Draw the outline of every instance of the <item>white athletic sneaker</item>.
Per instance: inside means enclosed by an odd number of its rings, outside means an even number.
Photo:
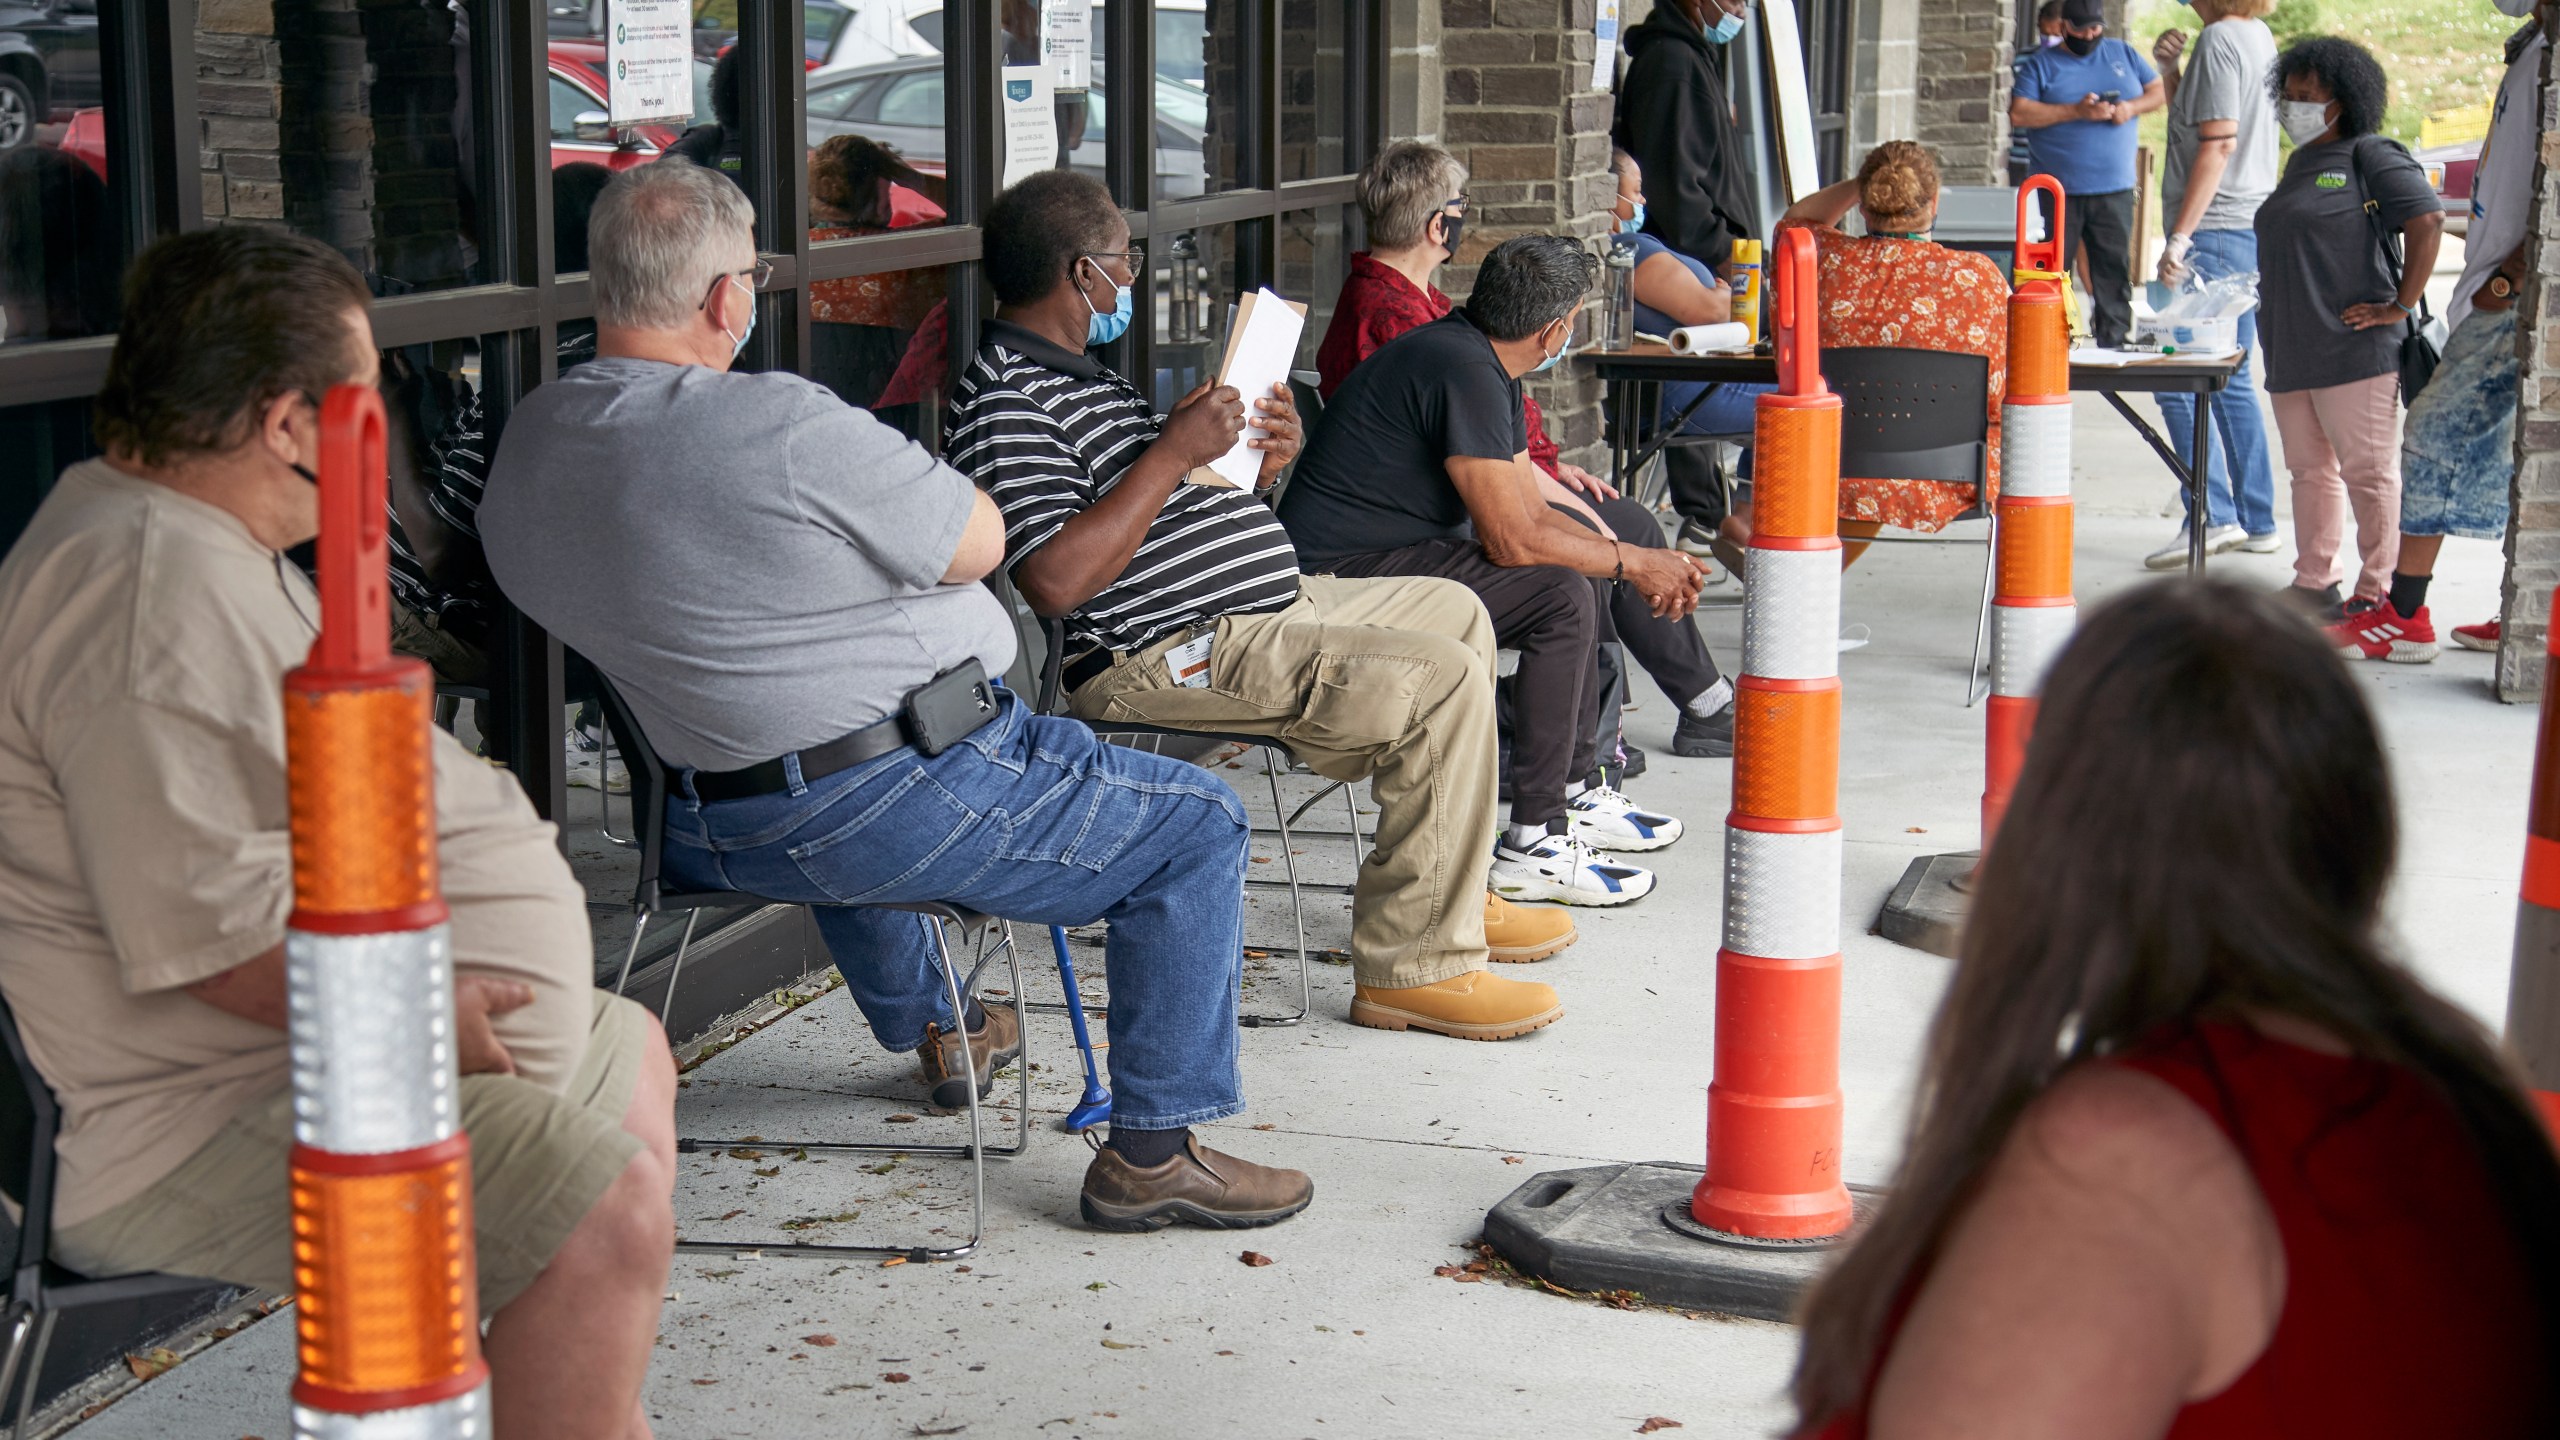
[[[566,736],[564,751],[568,786],[575,788],[599,789],[611,794],[628,794],[629,777],[626,765],[619,756],[602,752],[601,738],[591,732],[574,729]]]
[[[1567,802],[1572,835],[1594,850],[1641,852],[1665,848],[1682,837],[1683,823],[1671,816],[1643,809],[1618,790],[1604,785],[1589,789]]]
[[[2172,542],[2146,556],[2144,563],[2147,569],[2160,571],[2184,568],[2190,557],[2189,532],[2183,525]],[[2208,528],[2205,534],[2205,550],[2208,555],[2221,554],[2243,546],[2248,539],[2247,532],[2238,523]]]
[[[1648,895],[1656,880],[1653,872],[1600,854],[1571,833],[1546,835],[1523,852],[1498,843],[1488,876],[1488,887],[1507,900],[1552,902],[1585,906],[1616,906]]]

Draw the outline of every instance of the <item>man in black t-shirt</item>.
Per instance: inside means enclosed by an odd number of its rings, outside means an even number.
[[[1621,542],[1547,505],[1528,457],[1520,377],[1553,365],[1569,342],[1573,317],[1592,281],[1593,261],[1567,236],[1525,236],[1506,242],[1485,258],[1466,306],[1396,338],[1352,371],[1329,404],[1280,508],[1305,569],[1347,577],[1436,576],[1465,583],[1486,604],[1498,644],[1519,650],[1510,822],[1496,850],[1489,880],[1507,898],[1612,906],[1639,898],[1653,886],[1652,872],[1596,853],[1659,849],[1680,837],[1680,821],[1639,807],[1596,779],[1598,654],[1607,612],[1591,580],[1635,585],[1659,621],[1684,624],[1695,606],[1701,573],[1681,552]]]

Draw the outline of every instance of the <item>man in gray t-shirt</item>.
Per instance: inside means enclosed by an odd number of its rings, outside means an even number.
[[[1309,1178],[1207,1150],[1189,1129],[1242,1111],[1235,1019],[1248,820],[1225,782],[1189,763],[1102,743],[1080,721],[1032,715],[1010,692],[945,684],[916,709],[938,723],[910,727],[905,702],[940,675],[973,662],[998,675],[1015,654],[1009,616],[980,583],[1004,558],[1004,527],[994,502],[923,450],[802,378],[730,371],[752,328],[761,273],[745,196],[717,172],[679,163],[635,167],[606,186],[589,224],[599,358],[526,397],[510,419],[478,514],[492,574],[516,606],[589,659],[629,702],[642,737],[668,763],[663,868],[670,885],[808,905],[854,1001],[885,1048],[916,1052],[934,1104],[956,1109],[1022,1052],[1017,1013],[950,1001],[931,926],[884,906],[935,900],[1034,925],[1107,922],[1111,990],[1111,1135],[1087,1171],[1080,1208],[1098,1229],[1149,1230],[1177,1221],[1232,1228],[1286,1220],[1311,1201]]]
[[[2258,271],[2254,213],[2277,183],[2277,126],[2268,82],[2276,54],[2271,34],[2258,15],[2273,8],[2271,0],[2191,0],[2204,25],[2182,67],[2187,37],[2178,29],[2161,34],[2153,50],[2169,99],[2163,191],[2167,236],[2157,274],[2173,284],[2192,272],[2207,280]],[[2272,468],[2249,354],[2256,340],[2255,317],[2244,315],[2237,326],[2242,358],[2229,386],[2210,397],[2213,440],[2202,458],[2192,455],[2196,396],[2163,394],[2155,397],[2183,464],[2205,464],[2208,516],[2188,519],[2206,525],[2205,546],[2209,554],[2236,548],[2272,554],[2281,544],[2274,517]],[[2161,571],[2186,565],[2190,545],[2184,525],[2177,537],[2145,558],[2146,567]]]

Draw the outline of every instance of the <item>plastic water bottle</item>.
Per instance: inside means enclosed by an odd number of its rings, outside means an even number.
[[[1624,351],[1632,346],[1635,334],[1633,277],[1635,265],[1635,249],[1630,236],[1614,236],[1604,260],[1605,271],[1602,318],[1602,349],[1606,351]]]

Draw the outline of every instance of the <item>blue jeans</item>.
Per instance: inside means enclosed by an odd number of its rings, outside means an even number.
[[[2517,317],[2513,307],[2504,311],[2471,310],[2448,337],[2435,376],[2409,404],[2403,435],[2400,529],[2403,534],[2503,540],[2507,526],[2520,369],[2515,340]]]
[[[2276,533],[2273,474],[2252,366],[2256,332],[2254,311],[2240,317],[2237,333],[2243,356],[2228,387],[2210,396],[2211,428],[2219,444],[2208,449],[2206,482],[2209,529],[2238,523],[2252,536]],[[2258,269],[2256,234],[2250,230],[2198,230],[2189,262],[2207,280]],[[2181,392],[2155,395],[2171,444],[2183,463],[2192,468],[2197,462],[2192,453],[2196,397]],[[2212,464],[2216,449],[2223,464]]]
[[[928,1024],[953,1025],[927,919],[865,906],[874,902],[946,901],[1027,925],[1107,923],[1112,1124],[1131,1129],[1170,1129],[1226,1118],[1243,1110],[1235,1013],[1240,998],[1242,885],[1249,835],[1245,809],[1227,784],[1192,764],[1102,743],[1081,721],[1032,715],[1016,696],[1003,692],[1000,716],[942,754],[928,759],[909,747],[776,794],[702,803],[689,770],[671,782],[664,868],[686,888],[724,888],[809,906],[849,990],[882,1045],[896,1053],[921,1046]]]
[[[1682,433],[1703,435],[1738,434],[1749,437],[1756,424],[1756,396],[1776,389],[1771,384],[1723,383],[1711,386],[1698,382],[1667,382],[1662,390],[1662,415],[1666,420],[1680,414],[1703,390],[1714,390],[1682,426]]]

